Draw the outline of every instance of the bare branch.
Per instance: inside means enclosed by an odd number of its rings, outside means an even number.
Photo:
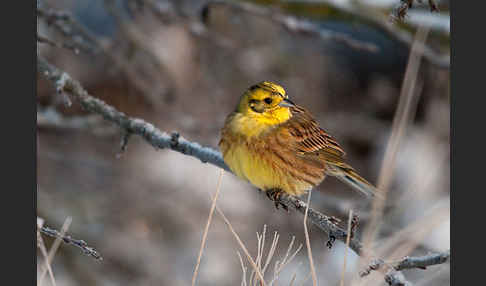
[[[394,269],[384,261],[381,259],[374,259],[368,266],[365,270],[360,272],[359,275],[362,277],[369,275],[373,270],[378,270],[382,272],[386,271],[385,269],[380,269],[384,266],[388,269],[386,273],[384,279],[387,284],[391,286],[411,286],[412,284],[406,280],[404,276],[401,272]]]
[[[308,217],[310,221],[320,229],[326,233],[329,234],[330,238],[337,239],[345,243],[347,236],[347,231],[337,225],[336,221],[333,217],[327,216],[309,207],[308,212]],[[280,201],[288,206],[292,207],[304,215],[307,207],[307,204],[303,201],[293,196],[282,194],[280,198]],[[364,251],[361,242],[355,238],[351,238],[349,243],[349,247],[357,253],[355,254],[362,255]]]
[[[385,281],[388,285],[393,286],[412,286],[412,284],[406,280],[404,276],[401,272],[393,270],[388,271],[385,276]]]
[[[207,3],[206,9],[211,6],[222,5],[228,6],[242,11],[267,18],[281,25],[290,32],[303,33],[317,36],[324,40],[327,40],[342,43],[356,50],[371,52],[378,52],[378,47],[374,44],[361,41],[352,38],[345,34],[329,30],[319,27],[315,24],[307,20],[301,19],[290,15],[286,15],[273,10],[250,3],[233,1],[223,1],[219,0]]]
[[[126,79],[133,83],[137,90],[143,94],[149,102],[155,105],[159,104],[157,98],[154,94],[154,88],[148,80],[132,69],[132,64],[111,49],[112,43],[108,43],[100,39],[94,35],[82,25],[77,22],[68,12],[54,10],[37,7],[37,16],[44,19],[48,25],[52,25],[57,30],[65,37],[73,42],[73,47],[77,47],[77,49],[89,54],[102,54],[112,64],[117,68],[125,75]],[[143,51],[151,57],[151,61],[155,63],[157,69],[161,70],[165,70],[157,58],[156,60],[150,50],[144,47]],[[133,40],[133,33],[129,34],[128,39],[133,44],[140,41]],[[165,95],[170,89],[162,88]],[[164,77],[169,77],[168,72],[164,72]]]
[[[324,29],[315,25],[311,22],[288,15],[283,14],[273,10],[250,3],[244,3],[236,1],[218,0],[214,0],[207,4],[206,9],[212,5],[225,5],[250,13],[263,16],[273,21],[282,25],[291,32],[306,33],[318,36],[325,40],[329,40],[343,43],[354,49],[372,52],[378,51],[378,47],[371,43],[361,42],[352,38],[347,35]],[[368,25],[373,26],[381,30],[391,38],[411,48],[413,43],[413,37],[409,32],[399,28],[394,25],[390,25],[386,18],[380,17],[363,12],[358,9],[353,9],[343,6],[337,7],[333,1],[323,0],[327,5],[331,5],[332,7],[350,14],[365,21]],[[439,68],[450,68],[450,56],[438,53],[425,44],[420,43],[420,51],[426,61]]]
[[[63,11],[59,11],[52,9],[45,9],[37,6],[37,14],[39,18],[44,18],[46,22],[49,26],[51,25],[57,29],[64,36],[69,39],[74,43],[70,44],[62,44],[75,49],[75,52],[81,50],[84,52],[91,54],[95,54],[99,51],[97,43],[97,39],[82,26],[77,23],[73,18],[71,14]]]
[[[407,256],[397,261],[386,262],[380,259],[374,260],[364,271],[360,272],[360,276],[363,277],[369,275],[373,271],[379,270],[386,266],[392,269],[390,269],[387,275],[392,273],[393,271],[397,271],[414,268],[424,269],[428,266],[436,265],[445,263],[450,260],[450,250],[442,252],[423,256],[413,257],[409,257]]]
[[[98,116],[97,115],[75,116],[65,116],[52,107],[48,107],[44,108],[40,106],[37,106],[37,126],[41,128],[61,130],[63,131],[76,130],[83,130],[90,131],[97,135],[101,136],[114,135],[119,133],[119,129],[111,125]]]
[[[40,43],[48,44],[49,45],[58,48],[64,48],[70,50],[72,50],[75,54],[79,54],[79,49],[74,46],[74,45],[63,43],[57,43],[49,39],[48,38],[37,34],[37,42]]]
[[[228,171],[230,169],[225,165],[220,153],[210,148],[204,147],[197,143],[188,141],[176,133],[169,134],[161,131],[149,123],[137,118],[131,118],[102,101],[89,95],[79,82],[73,79],[66,73],[51,65],[41,57],[38,57],[38,72],[42,74],[52,81],[57,89],[60,89],[67,93],[71,94],[73,98],[79,101],[83,108],[88,111],[102,115],[103,118],[116,124],[126,132],[141,136],[154,147],[162,149],[168,148],[178,152],[198,158],[203,162],[209,162]]]
[[[44,277],[46,273],[49,269],[53,259],[61,242],[61,238],[57,237],[50,249],[47,258],[46,256],[45,266],[40,275],[39,274],[40,279],[39,277],[40,284],[42,284]],[[72,221],[72,217],[67,217],[61,229],[60,236],[64,236],[65,233],[69,227]],[[39,226],[42,228],[42,225]]]
[[[406,257],[399,261],[394,263],[393,267],[397,270],[407,269],[414,268],[419,268],[424,269],[428,266],[442,264],[450,260],[450,250],[440,253],[432,254],[420,257]]]
[[[85,254],[89,255],[98,260],[102,260],[103,259],[99,253],[92,247],[88,246],[86,242],[82,240],[78,240],[71,237],[70,235],[64,234],[54,229],[52,229],[46,226],[42,226],[42,227],[38,229],[39,232],[52,237],[62,239],[63,242],[67,244],[71,244],[81,249]]]
[[[390,285],[408,285],[402,281],[404,281],[403,275],[399,271],[404,269],[408,269],[415,268],[425,269],[429,266],[446,263],[450,259],[451,251],[447,249],[447,251],[426,255],[425,256],[409,257],[407,256],[397,261],[386,262],[380,259],[374,260],[365,270],[361,271],[359,275],[362,277],[366,276],[374,270],[381,270],[384,268],[388,269],[385,275],[385,281]]]

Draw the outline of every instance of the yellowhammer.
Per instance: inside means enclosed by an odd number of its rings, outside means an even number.
[[[265,81],[250,87],[241,97],[236,109],[227,118],[223,128],[219,145],[225,162],[238,177],[245,179],[261,190],[266,192],[269,197],[274,200],[277,208],[279,204],[279,197],[282,192],[292,195],[300,195],[322,182],[326,175],[334,176],[347,183],[368,196],[373,196],[376,192],[376,188],[355,172],[353,168],[344,162],[344,152],[335,139],[325,132],[312,117],[308,111],[290,101],[283,88],[275,83]]]

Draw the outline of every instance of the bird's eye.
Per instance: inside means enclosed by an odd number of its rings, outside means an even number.
[[[270,98],[265,98],[264,100],[266,104],[271,104],[272,103],[272,99]]]

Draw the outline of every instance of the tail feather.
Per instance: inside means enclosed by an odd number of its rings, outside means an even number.
[[[332,170],[331,175],[335,176],[340,180],[355,188],[357,190],[369,197],[378,197],[382,198],[381,194],[378,191],[376,187],[363,178],[349,166],[345,165],[346,166],[332,166]]]

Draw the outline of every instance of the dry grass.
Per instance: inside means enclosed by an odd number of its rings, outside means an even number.
[[[384,158],[378,181],[378,189],[382,194],[384,199],[377,198],[373,201],[370,222],[366,228],[364,234],[363,242],[364,248],[370,250],[373,254],[373,243],[377,235],[382,219],[387,194],[393,178],[395,164],[401,141],[402,141],[406,130],[411,120],[413,120],[418,100],[416,93],[417,80],[421,57],[422,53],[419,49],[425,41],[429,30],[421,28],[417,33],[411,50],[398,105],[393,122],[391,135],[386,149]],[[370,261],[371,257],[365,255],[360,258],[359,265],[362,267]]]
[[[343,286],[344,286],[344,280],[346,271],[347,255],[351,234],[351,230],[353,215],[353,210],[350,210],[349,212],[348,225],[347,231],[346,246],[344,254],[343,263],[343,268],[342,272],[340,285]]]
[[[313,260],[312,253],[307,225],[307,220],[309,207],[310,205],[310,201],[312,190],[309,190],[306,208],[304,216],[304,228],[306,240],[306,244],[308,256],[310,267],[313,282],[313,286],[317,286],[317,277]]]
[[[399,103],[394,117],[391,136],[388,143],[379,177],[378,188],[385,198],[392,182],[395,164],[398,152],[408,126],[414,117],[418,101],[418,95],[420,92],[420,84],[417,84],[418,74],[422,52],[419,49],[425,41],[428,33],[428,29],[422,28],[417,31],[414,43],[412,47],[401,92]],[[364,245],[365,249],[370,249],[375,257],[385,258],[385,261],[400,258],[412,252],[416,247],[434,227],[444,220],[448,215],[448,211],[441,207],[431,214],[420,219],[401,230],[396,232],[392,236],[384,238],[380,241],[375,241],[383,220],[383,211],[385,204],[385,200],[378,200],[374,199],[373,203],[371,220],[364,233]],[[353,281],[353,285],[377,285],[383,279],[381,275],[375,274],[369,278],[358,280],[358,277]],[[413,183],[413,188],[400,197],[397,203],[401,202],[417,189],[423,189],[424,181]],[[361,267],[370,261],[371,257],[362,256],[360,260]],[[414,196],[414,200],[421,199]],[[404,211],[403,207],[400,212]]]
[[[57,237],[54,242],[50,249],[46,259],[44,267],[41,273],[39,278],[40,284],[39,283],[37,284],[42,285],[45,275],[48,270],[49,269],[53,259],[62,241],[60,237]],[[67,231],[72,221],[72,217],[67,217],[61,229],[61,236],[63,236]]]
[[[266,285],[263,274],[262,273],[255,261],[253,260],[246,247],[234,229],[232,225],[217,205],[216,204],[216,209],[218,213],[223,219],[223,220],[228,227],[230,231],[245,254],[253,269],[258,277],[259,281],[260,281],[262,286],[266,286]]]
[[[414,116],[416,108],[417,101],[415,91],[422,52],[419,49],[425,41],[429,30],[421,28],[417,33],[411,50],[398,105],[393,122],[391,135],[386,149],[384,158],[378,181],[378,188],[384,199],[375,198],[372,207],[372,214],[370,222],[365,231],[363,242],[365,249],[371,249],[371,245],[379,230],[379,222],[381,219],[388,191],[392,181],[397,154],[402,140],[405,134],[407,127]],[[369,259],[368,256],[363,259]]]
[[[377,242],[380,247],[376,249],[376,253],[377,257],[382,257],[385,261],[390,262],[394,260],[402,258],[410,253],[419,245],[436,226],[443,222],[445,218],[449,216],[450,210],[448,204],[444,203],[439,203],[428,212],[428,213],[421,218],[415,221],[399,231],[396,232],[391,236]],[[368,278],[362,279],[360,285],[377,285],[383,279],[381,275],[377,273],[375,273]]]
[[[51,280],[52,285],[56,286],[56,284],[51,266],[49,262],[48,255],[45,245],[45,244],[39,231],[37,229],[37,247],[40,249],[45,261],[45,266],[49,274],[49,276]],[[44,222],[41,218],[37,218],[37,227],[38,229],[42,228]],[[39,276],[38,282],[37,280],[37,285],[42,285],[42,281]]]
[[[275,257],[280,235],[275,231],[268,251],[265,251],[265,243],[267,236],[267,228],[265,224],[261,234],[257,232],[257,254],[254,261],[257,268],[253,270],[247,278],[247,269],[239,252],[237,251],[243,274],[241,284],[242,285],[254,286],[261,285],[255,274],[259,272],[263,275],[267,272],[268,268]],[[294,249],[295,237],[293,235],[284,256],[280,259],[275,261],[272,278],[267,284],[270,286],[276,285],[280,275],[286,266],[289,265],[300,251],[303,245],[301,244]],[[296,278],[296,274],[294,273],[289,283],[292,285]]]
[[[221,169],[217,184],[216,191],[214,196],[212,200],[212,203],[210,211],[206,225],[203,235],[200,248],[192,279],[191,285],[194,286],[197,277],[198,271],[200,265],[201,259],[207,238],[207,236],[214,212],[216,205],[217,200],[220,192],[222,179],[224,171],[225,170]]]

